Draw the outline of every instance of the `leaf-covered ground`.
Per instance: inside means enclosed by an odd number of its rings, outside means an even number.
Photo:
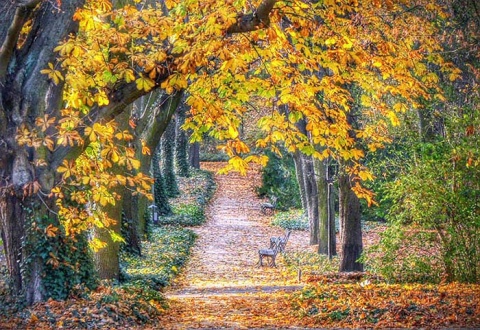
[[[249,171],[246,178],[233,173],[215,176],[218,188],[207,213],[209,218],[206,224],[196,230],[199,238],[184,272],[166,292],[171,307],[161,317],[162,327],[166,329],[221,328],[241,329],[246,328],[397,328],[480,327],[480,306],[478,301],[480,286],[453,284],[437,286],[427,285],[387,285],[374,276],[365,276],[361,274],[340,274],[312,275],[319,270],[309,264],[309,258],[313,258],[315,247],[308,246],[308,232],[294,231],[287,246],[287,258],[279,257],[277,268],[258,267],[257,248],[266,247],[270,237],[284,234],[282,229],[270,226],[271,217],[262,215],[260,211],[261,201],[256,198],[253,188],[261,182],[257,171]],[[378,240],[378,231],[374,228],[367,231],[363,241],[368,245]],[[221,164],[203,164],[208,169],[216,171]],[[297,271],[300,267],[305,275],[299,280]]]
[[[336,261],[330,264],[315,253],[315,247],[308,246],[308,233],[304,231],[293,231],[284,256],[277,258],[278,268],[258,267],[257,249],[268,246],[269,237],[283,235],[283,229],[270,226],[271,216],[260,214],[261,201],[255,196],[254,187],[260,184],[260,174],[252,169],[245,178],[235,173],[215,176],[218,188],[207,210],[207,221],[203,226],[193,228],[198,237],[191,257],[172,285],[163,290],[167,300],[166,304],[149,291],[102,288],[87,298],[79,296],[64,302],[50,301],[25,310],[3,323],[0,314],[0,329],[125,329],[206,329],[229,328],[233,329],[266,328],[270,329],[345,328],[480,328],[480,285],[446,284],[441,285],[413,284],[386,284],[373,275],[335,273]],[[378,229],[374,228],[366,232],[364,242],[368,245],[378,240]],[[202,167],[215,171],[222,165],[214,163],[204,163]],[[299,282],[298,269],[304,273]],[[321,274],[321,269],[331,271]],[[196,188],[186,186],[187,190]]]

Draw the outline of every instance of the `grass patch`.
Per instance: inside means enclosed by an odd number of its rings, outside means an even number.
[[[167,286],[176,275],[187,260],[196,237],[195,233],[189,229],[168,227],[153,228],[152,237],[150,241],[143,242],[141,257],[126,253],[122,253],[121,258],[121,262],[123,273],[127,282],[137,283],[140,281],[147,283],[150,287],[157,289]]]
[[[308,230],[309,226],[308,220],[306,216],[302,210],[295,209],[284,212],[277,212],[274,217],[271,223],[272,225],[291,230]]]

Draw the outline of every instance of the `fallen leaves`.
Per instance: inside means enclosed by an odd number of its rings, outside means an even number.
[[[312,326],[350,328],[404,328],[423,327],[433,328],[440,327],[474,327],[480,325],[480,307],[478,298],[480,294],[480,286],[472,284],[462,284],[456,283],[439,285],[423,284],[394,284],[360,282],[343,284],[329,283],[319,283],[308,286],[300,293],[293,295],[291,306],[304,326]]]

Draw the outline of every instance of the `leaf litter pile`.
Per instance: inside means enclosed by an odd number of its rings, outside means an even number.
[[[258,170],[250,170],[245,178],[233,172],[227,175],[214,175],[218,188],[207,210],[208,221],[204,225],[193,229],[198,236],[189,261],[174,281],[163,293],[167,299],[165,303],[142,296],[143,292],[132,292],[102,287],[87,298],[76,297],[63,302],[49,301],[29,308],[2,323],[3,314],[0,314],[0,329],[16,329],[22,320],[26,329],[75,329],[79,328],[100,329],[122,328],[141,329],[160,329],[229,328],[236,329],[263,328],[423,328],[480,327],[480,286],[454,283],[437,285],[425,284],[386,284],[375,276],[362,274],[314,273],[304,266],[304,277],[299,278],[295,264],[282,256],[277,257],[277,268],[258,267],[258,249],[268,247],[269,237],[284,235],[284,229],[270,226],[271,217],[263,215],[260,211],[261,200],[256,197],[254,190],[261,180]],[[294,230],[287,245],[286,255],[314,255],[315,247],[308,245],[308,232]],[[378,233],[373,231],[365,233],[364,242],[368,245],[378,239]],[[220,169],[224,164],[214,163],[202,163],[203,168],[213,171]],[[56,322],[48,322],[49,317],[54,318]]]

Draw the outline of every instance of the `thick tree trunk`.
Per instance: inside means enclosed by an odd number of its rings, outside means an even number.
[[[344,173],[339,176],[339,207],[341,230],[341,236],[342,256],[341,260],[340,271],[344,272],[359,271],[363,271],[363,264],[357,261],[360,257],[363,250],[361,223],[361,217],[360,202],[358,198],[351,189],[351,184],[350,177]]]
[[[97,272],[100,279],[109,279],[118,280],[120,272],[119,263],[120,242],[113,240],[108,230],[114,231],[116,233],[120,234],[120,229],[121,225],[118,221],[116,224],[106,228],[102,228],[94,227],[93,233],[93,237],[107,244],[105,247],[100,249],[94,253],[94,261]],[[113,206],[110,214],[114,216],[121,216],[121,207],[117,208]],[[114,213],[120,213],[119,215]]]
[[[22,291],[26,292],[30,303],[43,299],[41,280],[41,268],[37,262],[29,262],[29,269],[20,270],[20,265],[23,261],[22,237],[26,237],[25,232],[26,208],[45,202],[36,199],[34,195],[41,192],[33,192],[28,189],[35,182],[39,185],[42,193],[48,194],[53,185],[54,169],[51,165],[55,160],[53,155],[44,146],[36,149],[18,145],[15,139],[18,128],[23,125],[28,128],[34,127],[35,118],[46,115],[55,116],[60,107],[62,85],[54,86],[39,70],[46,68],[48,62],[53,62],[56,54],[51,50],[69,34],[75,32],[77,24],[71,19],[75,9],[84,4],[84,0],[73,0],[62,4],[61,9],[55,8],[50,1],[9,1],[0,5],[0,38],[0,130],[0,223],[9,273],[12,280],[14,292],[18,294]],[[32,19],[32,25],[29,34],[21,48],[16,48],[18,37],[23,26],[28,19]],[[47,162],[40,166],[35,166],[34,163],[40,160]],[[37,217],[47,210],[38,209]]]
[[[15,293],[19,293],[22,291],[23,285],[21,270],[22,256],[22,238],[25,234],[25,230],[24,226],[25,222],[25,207],[21,199],[11,193],[13,192],[6,190],[1,190],[2,196],[0,196],[0,227],[2,235],[3,245],[8,269]],[[17,221],[8,221],[14,219]]]
[[[327,181],[330,177],[327,172],[328,168],[324,161],[315,160],[315,170],[317,182],[319,213],[319,240],[318,253],[330,256],[336,255],[335,214],[333,199],[332,197],[333,193],[332,191],[333,187],[332,183]]]

